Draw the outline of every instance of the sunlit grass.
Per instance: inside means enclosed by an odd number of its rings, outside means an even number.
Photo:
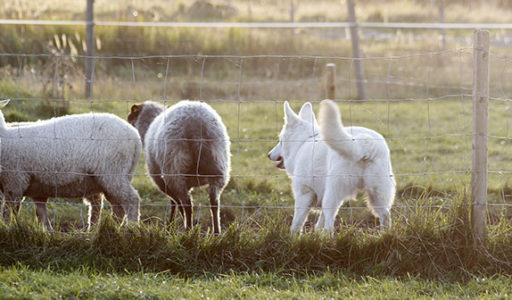
[[[0,297],[5,298],[99,298],[179,298],[192,299],[207,298],[214,299],[237,298],[266,299],[272,298],[287,299],[314,299],[337,298],[351,299],[372,298],[411,298],[420,299],[434,298],[439,299],[493,297],[508,297],[510,293],[510,277],[500,276],[488,278],[476,277],[466,282],[440,282],[414,277],[410,277],[402,280],[391,277],[378,277],[366,276],[355,278],[342,272],[337,273],[329,272],[318,276],[312,275],[299,278],[274,274],[226,274],[226,276],[199,276],[192,278],[185,278],[178,275],[163,273],[148,273],[142,272],[130,274],[106,274],[84,270],[78,270],[68,273],[45,270],[31,270],[24,267],[17,266],[5,268],[0,267]]]
[[[103,222],[91,232],[85,233],[79,229],[72,229],[67,233],[46,233],[41,231],[37,224],[23,221],[9,225],[0,225],[0,265],[4,266],[3,273],[13,268],[29,268],[31,272],[73,274],[78,271],[93,274],[108,274],[134,276],[139,272],[195,278],[202,275],[217,276],[243,274],[275,274],[286,277],[291,275],[297,278],[342,272],[359,280],[369,276],[376,278],[394,277],[398,280],[409,280],[419,278],[448,282],[466,282],[476,278],[488,278],[494,274],[511,275],[510,226],[505,216],[489,226],[488,243],[482,248],[474,248],[470,230],[468,198],[463,192],[453,196],[436,196],[427,192],[418,195],[416,200],[396,208],[392,212],[401,211],[394,220],[391,230],[380,232],[361,222],[351,224],[347,215],[337,226],[337,232],[333,236],[317,232],[298,236],[289,233],[287,218],[284,211],[273,211],[262,214],[249,214],[247,219],[238,219],[219,235],[212,235],[198,228],[186,233],[174,225],[166,228],[150,224],[120,227],[109,218],[104,218]],[[450,201],[453,205],[443,206],[434,205],[440,201]],[[29,289],[38,289],[36,284]]]

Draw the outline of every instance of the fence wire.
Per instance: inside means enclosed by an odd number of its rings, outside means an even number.
[[[356,98],[353,58],[340,56],[286,55],[203,55],[89,56],[61,54],[0,53],[0,57],[14,58],[18,65],[4,64],[0,66],[0,88],[0,98],[13,100],[2,112],[12,128],[22,129],[29,122],[73,113],[92,112],[110,112],[126,120],[132,105],[150,99],[171,106],[184,98],[208,102],[221,116],[229,132],[232,158],[231,180],[221,196],[221,209],[240,219],[269,210],[290,210],[294,209],[290,180],[284,171],[279,171],[267,157],[268,151],[279,142],[278,135],[283,123],[283,102],[289,100],[296,112],[305,101],[312,102],[316,111],[320,101],[325,98],[324,67],[326,63],[336,63],[336,101],[340,106],[344,126],[364,126],[375,130],[384,136],[389,146],[398,191],[392,213],[407,209],[449,209],[458,195],[469,189],[469,178],[471,174],[472,48],[379,57],[360,58],[365,67],[365,83],[368,99],[361,101]],[[508,174],[512,173],[512,152],[508,149],[512,139],[510,132],[512,84],[507,81],[509,57],[491,52],[491,83],[489,145],[490,208],[507,208],[512,205],[512,196]],[[168,216],[169,200],[150,180],[142,156],[132,182],[143,199],[140,204],[142,219],[156,217],[165,220]],[[66,214],[86,225],[86,206],[70,199],[57,199],[49,202],[53,223],[66,218],[60,214]],[[84,80],[83,65],[86,58],[92,58],[96,66],[93,81],[95,96],[91,99],[84,98],[82,91]],[[204,188],[192,193],[196,220],[208,219],[208,197]],[[340,212],[344,219],[354,220],[356,212],[365,214],[366,209],[364,196],[359,195],[356,201],[342,206]],[[2,176],[19,173],[36,174],[50,172],[56,176],[63,172],[55,170],[2,169]],[[346,170],[323,176],[354,178],[361,177]],[[36,138],[58,142],[63,138],[55,135]],[[66,174],[90,176],[89,172],[73,171]],[[127,176],[113,172],[94,175]],[[97,140],[117,141],[114,136]],[[23,206],[33,206],[32,201],[25,201]],[[76,136],[66,140],[82,140]],[[17,155],[2,151],[2,155]],[[168,176],[190,175],[181,173]],[[59,198],[57,187],[54,195]]]

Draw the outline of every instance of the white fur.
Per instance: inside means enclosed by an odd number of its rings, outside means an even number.
[[[72,115],[11,127],[7,126],[2,113],[0,111],[1,163],[0,183],[7,202],[16,214],[23,196],[30,196],[36,203],[36,211],[41,221],[51,228],[46,211],[46,200],[50,197],[81,198],[85,197],[96,205],[101,201],[97,194],[104,193],[117,216],[122,217],[126,214],[128,221],[139,222],[139,195],[130,182],[135,170],[142,146],[138,132],[125,121],[111,114],[95,113]]]
[[[383,137],[375,131],[362,127],[343,127],[336,104],[328,99],[321,102],[320,115],[320,125],[317,124],[311,104],[307,102],[302,106],[299,116],[295,114],[286,101],[284,105],[285,115],[285,123],[281,132],[279,144],[269,152],[269,159],[280,162],[277,166],[283,166],[288,174],[292,179],[292,187],[295,197],[295,210],[291,228],[291,232],[297,232],[301,230],[309,211],[312,206],[320,206],[321,214],[314,229],[324,229],[331,233],[334,229],[334,223],[337,212],[345,200],[354,199],[358,191],[367,191],[369,198],[368,205],[374,214],[378,216],[380,220],[381,228],[390,225],[390,209],[394,200],[396,185],[391,165],[389,149]]]

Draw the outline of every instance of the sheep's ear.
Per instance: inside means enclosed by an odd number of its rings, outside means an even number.
[[[310,102],[306,102],[302,107],[299,113],[299,117],[304,120],[310,123],[315,123],[316,120],[315,117],[312,106]]]
[[[0,108],[2,108],[6,106],[10,101],[10,99],[4,99],[6,100],[1,100],[0,103]]]
[[[142,105],[140,105],[134,104],[131,108],[131,113],[136,114],[138,114],[142,109]]]
[[[285,100],[284,105],[285,119],[286,123],[292,123],[300,120],[299,119],[299,118],[291,108],[287,100],[286,102]]]

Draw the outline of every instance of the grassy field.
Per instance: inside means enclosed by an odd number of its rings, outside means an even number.
[[[438,209],[411,209],[405,221],[394,224],[393,231],[382,233],[347,224],[340,227],[337,234],[331,237],[313,233],[297,237],[289,234],[287,221],[251,218],[252,224],[234,224],[218,236],[200,234],[199,230],[183,233],[151,226],[131,227],[120,227],[108,218],[90,234],[75,230],[68,234],[42,233],[36,225],[0,226],[0,296],[9,298],[28,297],[125,298],[207,297],[272,298],[350,298],[467,297],[506,297],[510,292],[510,277],[512,270],[510,223],[504,218],[490,228],[488,244],[482,249],[474,248],[469,229],[467,209],[460,203],[456,207],[442,211]]]
[[[488,298],[507,298],[510,294],[510,278],[475,278],[466,282],[447,282],[441,283],[414,277],[401,280],[391,277],[376,277],[366,276],[355,278],[339,273],[324,273],[318,276],[313,275],[302,278],[272,274],[227,274],[223,276],[201,276],[193,279],[172,275],[141,272],[129,274],[111,274],[93,273],[86,271],[75,271],[65,274],[48,271],[35,272],[22,267],[0,268],[1,273],[5,274],[3,288],[0,294],[1,298],[32,298],[36,297],[51,298],[164,298],[197,299],[202,298],[217,299],[234,298],[267,299],[271,298],[286,299],[320,299],[333,298],[356,299],[409,298],[419,299]],[[31,286],[32,288],[15,288],[21,286]]]
[[[446,51],[442,50],[438,31],[410,30],[361,31],[368,102],[357,102],[350,45],[343,30],[323,30],[175,29],[96,27],[97,43],[93,100],[83,98],[84,29],[73,26],[1,26],[0,44],[0,60],[0,98],[12,98],[12,102],[2,111],[8,121],[38,120],[69,113],[111,112],[125,119],[132,104],[151,99],[170,105],[182,99],[198,99],[209,102],[220,114],[231,136],[232,178],[222,197],[222,235],[207,235],[210,220],[205,189],[193,190],[196,230],[185,234],[178,224],[163,226],[168,214],[168,199],[149,181],[142,156],[133,183],[141,196],[141,227],[119,227],[108,218],[108,204],[101,226],[85,234],[86,207],[77,200],[53,199],[48,207],[57,233],[43,233],[33,222],[35,212],[29,200],[21,211],[21,224],[0,224],[0,298],[313,298],[508,298],[512,273],[512,231],[510,210],[499,206],[512,204],[511,101],[509,31],[491,31],[491,99],[489,107],[489,240],[483,249],[473,249],[469,218],[469,184],[471,164],[472,58],[471,32],[448,30]],[[377,221],[365,208],[364,194],[341,208],[336,224],[338,234],[331,237],[310,233],[300,237],[287,234],[294,208],[289,179],[266,156],[275,143],[283,121],[282,103],[287,99],[297,111],[305,101],[312,101],[317,111],[319,101],[325,97],[323,75],[325,63],[336,63],[336,97],[346,125],[366,126],[381,132],[388,141],[398,185],[392,231],[377,233]],[[193,1],[95,1],[96,20],[163,21],[289,21],[290,1],[222,1],[203,8]],[[431,1],[365,1],[358,1],[357,13],[360,21],[437,22],[439,10]],[[38,6],[26,0],[0,2],[0,18],[63,19],[83,20],[85,1],[65,6],[66,0],[52,0]],[[460,1],[445,5],[446,22],[511,22],[512,6],[506,1]],[[324,0],[320,1],[295,1],[295,21],[346,21],[344,2]],[[305,224],[308,232],[318,216],[313,213]]]
[[[239,299],[324,299],[328,298],[361,299],[403,298],[426,299],[480,298],[484,299],[497,298],[507,298],[510,294],[510,278],[475,278],[466,282],[449,282],[439,283],[435,281],[412,277],[402,280],[391,277],[376,277],[366,276],[354,278],[340,273],[324,273],[318,276],[313,275],[300,278],[289,276],[282,276],[270,273],[262,274],[227,274],[223,276],[201,276],[193,279],[167,274],[155,274],[143,272],[128,274],[93,273],[86,271],[75,271],[64,274],[50,271],[37,272],[21,267],[0,268],[0,272],[5,275],[0,297],[5,298],[33,298],[37,297],[48,298],[168,298],[193,299],[205,298],[214,299],[234,298]],[[31,286],[32,288],[16,288],[21,286]]]

